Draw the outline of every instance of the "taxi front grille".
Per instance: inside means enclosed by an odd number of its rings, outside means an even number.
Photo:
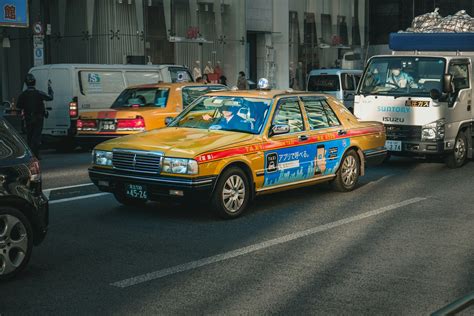
[[[113,168],[118,170],[150,174],[159,174],[161,170],[161,166],[162,154],[160,153],[146,152],[134,151],[118,150],[114,150],[112,160]]]
[[[395,125],[385,125],[386,133],[386,138],[389,140],[399,140],[416,141],[420,141],[421,139],[421,126],[415,126]]]

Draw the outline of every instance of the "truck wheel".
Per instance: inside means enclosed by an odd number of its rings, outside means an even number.
[[[146,204],[147,200],[141,199],[131,198],[124,195],[126,194],[120,193],[114,193],[114,196],[117,201],[122,204],[128,206],[142,206]]]
[[[29,221],[24,214],[16,209],[8,207],[0,207],[0,280],[4,280],[15,276],[25,268],[31,256],[33,245],[33,232]]]
[[[467,157],[467,140],[465,135],[464,132],[459,132],[456,138],[453,152],[448,155],[446,159],[446,163],[449,168],[458,168],[465,164]]]
[[[332,186],[336,191],[345,192],[353,190],[357,184],[360,173],[360,165],[359,158],[357,154],[354,150],[349,150],[344,156],[342,160],[341,164],[336,174],[336,178],[332,182]]]
[[[220,217],[226,219],[231,219],[240,216],[245,210],[250,199],[250,187],[248,178],[244,171],[237,167],[231,167],[223,172],[219,179],[211,199],[211,204],[214,212]]]

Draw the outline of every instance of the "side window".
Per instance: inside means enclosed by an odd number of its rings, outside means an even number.
[[[341,76],[342,86],[343,90],[352,91],[356,90],[355,89],[353,77],[351,74],[343,73]]]
[[[361,75],[354,75],[355,87],[356,89],[360,81],[361,77]]]
[[[326,128],[330,127],[329,121],[324,108],[324,104],[325,102],[323,98],[308,97],[306,98],[302,98],[304,105],[305,110],[307,114],[310,127],[313,130],[319,129]]]
[[[298,101],[295,97],[290,99],[285,99],[280,101],[273,120],[273,124],[288,124],[290,127],[290,133],[293,133],[303,131],[304,127],[303,117],[301,111]]]
[[[329,125],[332,126],[337,126],[341,125],[341,124],[337,116],[329,105],[326,100],[323,102],[323,106],[325,111],[328,118]]]
[[[451,63],[449,69],[449,73],[453,75],[453,83],[455,87],[455,91],[457,92],[462,89],[469,88],[469,68],[467,63]]]

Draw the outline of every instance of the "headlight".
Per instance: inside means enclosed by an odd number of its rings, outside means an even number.
[[[94,150],[92,155],[93,157],[93,164],[101,166],[112,166],[112,161],[113,153],[109,151],[95,150]]]
[[[444,139],[445,133],[445,119],[441,119],[434,122],[427,124],[422,127],[422,140],[440,140]]]
[[[198,174],[198,166],[197,161],[196,161],[192,159],[172,158],[165,157],[163,161],[162,167],[162,171],[167,173],[182,174]]]

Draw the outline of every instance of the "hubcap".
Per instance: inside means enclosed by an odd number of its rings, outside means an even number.
[[[243,180],[240,176],[236,175],[232,175],[232,176],[228,178],[224,185],[222,196],[223,202],[225,207],[228,212],[233,213],[237,212],[243,204],[245,199],[245,184]]]
[[[10,215],[0,215],[0,275],[5,275],[12,272],[19,267],[24,260],[26,256],[28,248],[28,238],[25,226],[23,224],[17,217]]]
[[[349,155],[344,160],[341,171],[342,173],[342,180],[344,184],[344,185],[348,187],[353,185],[357,179],[358,171],[356,160],[353,156]]]
[[[463,138],[458,138],[456,142],[455,148],[454,151],[455,158],[458,163],[462,162],[464,158],[466,152],[466,148],[465,143]]]

